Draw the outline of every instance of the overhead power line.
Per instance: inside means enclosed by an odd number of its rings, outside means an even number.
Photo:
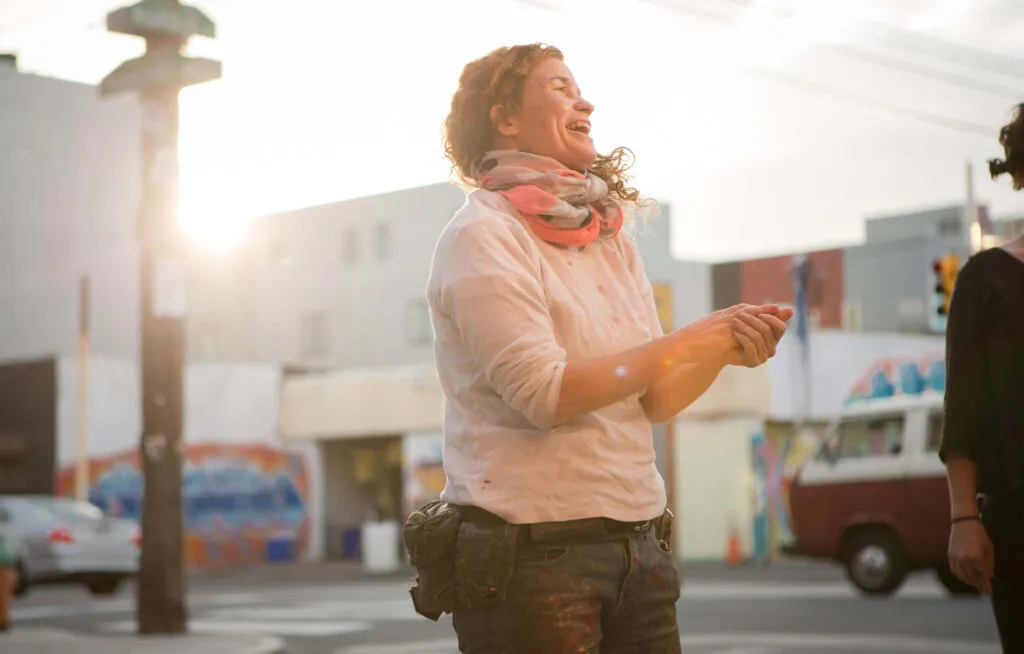
[[[936,126],[977,136],[992,137],[996,130],[988,126],[943,115],[886,102],[842,87],[802,78],[762,67],[746,64],[736,64],[736,69],[752,75],[766,78],[775,82],[847,102]],[[718,13],[678,3],[671,0],[646,0],[652,4],[680,13],[698,16],[715,22],[736,23],[735,19]],[[943,71],[931,71],[939,74]]]
[[[997,72],[1002,75],[1024,79],[1024,59],[1018,57],[996,53],[943,38],[901,28],[876,20],[858,20],[853,23],[872,33],[876,39],[894,47],[940,59],[957,65],[982,69],[988,72]],[[799,18],[799,13],[791,10],[779,9],[772,9],[771,12],[778,16],[789,19]],[[743,8],[750,8],[750,0],[715,0]]]

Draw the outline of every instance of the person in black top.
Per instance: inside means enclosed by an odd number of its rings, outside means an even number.
[[[1024,654],[1024,234],[1001,246],[973,255],[959,273],[951,300],[946,333],[946,366],[945,417],[940,455],[946,466],[952,509],[952,524],[948,555],[951,569],[960,579],[991,596],[1004,653]],[[1009,173],[1016,190],[1024,189],[1024,103],[1011,123],[1001,129],[1000,138],[1006,157],[989,163],[993,178]]]

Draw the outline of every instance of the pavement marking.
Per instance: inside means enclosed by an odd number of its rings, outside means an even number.
[[[689,634],[681,639],[684,651],[691,652],[696,650],[705,654],[800,654],[823,654],[829,652],[856,654],[875,652],[890,654],[1000,654],[1001,650],[997,643],[928,639],[909,637],[891,637],[847,635],[758,633],[733,633]],[[454,654],[458,650],[456,638],[424,642],[354,645],[335,650],[333,654]]]
[[[838,600],[861,599],[863,595],[850,585],[839,583],[834,584],[812,583],[795,584],[791,583],[742,583],[728,582],[712,583],[692,582],[682,586],[682,600],[700,601],[723,600],[758,600],[768,598]],[[946,598],[946,594],[938,586],[921,584],[908,585],[889,600]]]
[[[335,650],[333,654],[455,654],[458,650],[457,640],[453,638],[441,640],[406,643],[362,645],[354,645]]]
[[[424,619],[416,613],[412,604],[408,599],[398,600],[378,600],[368,601],[321,600],[301,601],[280,606],[243,606],[222,608],[204,611],[204,617],[219,619],[269,620],[315,620],[344,619],[374,621],[419,621]]]
[[[299,622],[289,621],[241,621],[195,619],[189,621],[189,632],[196,634],[243,634],[250,633],[280,636],[326,637],[343,635],[372,629],[372,625],[363,622],[334,620],[330,621]],[[100,626],[100,632],[115,634],[120,633],[133,633],[137,631],[137,624],[134,620],[108,623]]]
[[[790,652],[795,648],[811,651],[848,650],[855,652],[883,652],[887,654],[920,652],[930,654],[1001,654],[999,643],[942,639],[929,639],[916,637],[785,633],[733,633],[686,634],[681,639],[684,647],[731,646],[755,646],[780,648],[780,652]]]
[[[136,610],[136,602],[133,598],[82,602],[41,605],[14,606],[11,611],[11,619],[17,622],[22,621],[93,615],[104,615],[133,612]],[[223,593],[198,597],[190,599],[190,605],[195,608],[201,608],[207,606],[237,606],[258,604],[266,601],[266,593],[244,592],[246,593]]]

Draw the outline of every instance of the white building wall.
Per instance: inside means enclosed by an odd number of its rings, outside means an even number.
[[[133,97],[101,98],[96,87],[21,73],[9,65],[0,63],[0,292],[0,360],[74,354],[76,341],[79,276],[88,273],[92,279],[94,350],[116,357],[134,357],[138,350],[137,252],[132,239],[140,193],[140,111]]]
[[[677,516],[675,537],[681,545],[676,548],[679,557],[688,560],[724,560],[728,550],[730,531],[734,529],[740,544],[741,556],[751,555],[756,494],[752,460],[752,437],[763,430],[763,421],[755,417],[735,417],[719,419],[682,419],[677,422],[675,455]]]
[[[401,366],[432,362],[432,340],[425,300],[426,283],[435,245],[443,229],[464,202],[464,191],[446,183],[291,211],[257,219],[244,250],[228,260],[196,256],[192,262],[189,327],[193,358],[200,360],[241,360],[282,363],[318,368]]]

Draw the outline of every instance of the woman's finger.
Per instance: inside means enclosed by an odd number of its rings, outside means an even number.
[[[757,330],[747,324],[741,319],[736,317],[732,329],[734,335],[742,335],[750,342],[752,350],[752,354],[759,362],[767,357],[767,346],[764,342],[763,338]]]
[[[748,367],[755,367],[759,364],[756,344],[748,337],[742,333],[735,331],[734,336],[737,341],[740,345],[742,350],[742,360],[744,365]]]
[[[762,342],[764,343],[764,349],[765,359],[769,358],[775,354],[776,346],[776,339],[772,329],[768,324],[756,316],[751,314],[742,314],[740,318],[743,322],[758,333]]]
[[[787,330],[787,327],[785,323],[777,317],[769,314],[762,314],[757,317],[770,327],[776,340],[776,341],[780,340]]]

